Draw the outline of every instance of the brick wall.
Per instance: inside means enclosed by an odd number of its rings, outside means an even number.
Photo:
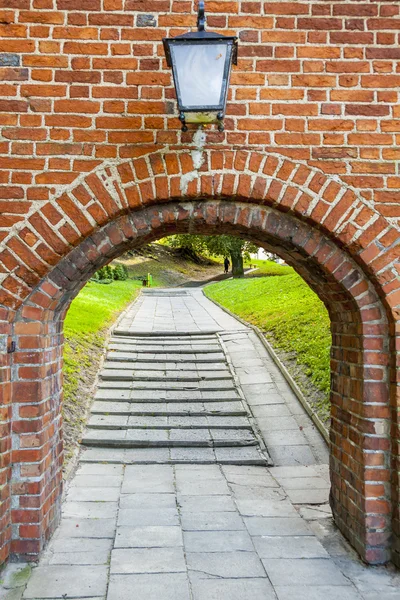
[[[108,159],[115,160],[135,156],[143,145],[189,144],[193,133],[180,134],[170,70],[166,68],[160,38],[182,33],[195,25],[195,2],[182,0],[1,0],[0,5],[0,128],[0,180],[3,185],[0,228],[20,222],[35,202],[45,202],[53,192]],[[400,120],[398,93],[400,82],[399,59],[400,2],[394,0],[366,2],[349,0],[242,2],[207,1],[208,27],[240,38],[239,63],[233,70],[225,133],[209,132],[208,142],[223,146],[256,146],[307,162],[359,189],[387,217],[400,219],[400,180],[398,171]]]
[[[196,21],[193,2],[167,0],[0,0],[0,387],[1,395],[0,516],[0,561],[10,552],[30,558],[37,556],[57,523],[61,488],[61,377],[62,319],[70,301],[94,270],[128,247],[190,226],[209,233],[223,230],[249,236],[287,258],[328,304],[332,321],[332,499],[338,525],[366,560],[383,563],[392,554],[399,564],[399,360],[396,354],[400,300],[399,263],[400,182],[397,145],[400,127],[398,100],[400,1],[387,1],[207,2],[208,28],[239,36],[239,64],[233,71],[224,133],[208,127],[204,149],[198,149],[192,132],[180,133],[170,72],[166,67],[160,38],[186,32]],[[207,199],[208,212],[200,208],[168,207],[172,200],[196,202]],[[230,211],[210,208],[214,199],[236,201]],[[263,218],[249,204],[273,210]],[[195,165],[188,149],[197,152]]]

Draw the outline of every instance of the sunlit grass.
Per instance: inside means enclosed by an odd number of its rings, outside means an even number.
[[[263,330],[271,340],[275,348],[292,353],[314,385],[328,396],[330,385],[330,348],[331,344],[330,321],[327,310],[319,298],[293,269],[272,263],[265,265],[265,273],[278,267],[289,270],[280,276],[228,280],[208,286],[205,290],[207,296],[214,299],[234,313]]]

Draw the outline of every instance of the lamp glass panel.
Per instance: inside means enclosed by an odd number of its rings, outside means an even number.
[[[193,43],[189,44],[171,44],[171,49],[179,91],[181,105],[187,108],[194,107],[217,107],[221,105],[224,97],[226,81],[224,82],[225,65],[228,47],[226,44],[200,44]]]

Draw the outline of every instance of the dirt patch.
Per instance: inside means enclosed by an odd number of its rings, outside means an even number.
[[[107,329],[86,341],[83,347],[81,340],[68,339],[68,353],[75,357],[79,364],[73,374],[69,373],[63,376],[68,382],[68,386],[65,386],[65,395],[63,403],[63,436],[65,457],[63,470],[68,471],[68,465],[78,449],[81,436],[87,421],[89,408],[93,398],[93,393],[97,375],[104,353]]]

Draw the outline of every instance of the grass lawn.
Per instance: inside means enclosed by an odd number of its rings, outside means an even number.
[[[103,349],[106,333],[118,314],[124,309],[126,305],[135,299],[141,286],[141,282],[132,280],[115,281],[111,284],[107,285],[90,282],[85,286],[73,301],[67,314],[64,325],[65,344],[64,349],[64,401],[63,408],[65,449],[67,461],[71,457],[84,424],[86,408],[88,400],[88,389],[92,384],[98,368],[98,363]]]
[[[313,403],[325,421],[329,412],[330,367],[330,349],[331,343],[330,320],[325,306],[303,280],[292,268],[270,263],[262,266],[263,272],[278,276],[257,277],[223,281],[206,287],[205,292],[208,297],[215,300],[245,320],[259,327],[277,350],[288,353],[288,357],[293,359],[320,393],[320,397]],[[301,379],[297,381],[308,397],[311,391],[306,389]],[[269,261],[259,261],[265,264]]]
[[[248,277],[273,276],[277,276],[290,274],[295,272],[290,266],[284,265],[279,264],[272,261],[259,259],[251,259],[249,262],[245,261],[245,267],[248,267],[250,264],[257,267],[257,271],[255,271],[249,274]]]

